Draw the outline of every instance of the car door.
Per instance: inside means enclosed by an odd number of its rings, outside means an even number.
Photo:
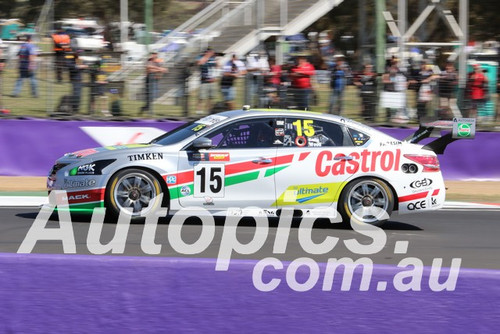
[[[351,137],[343,124],[300,115],[296,117],[288,117],[282,121],[283,127],[283,145],[277,149],[277,157],[293,154],[293,161],[288,168],[276,174],[276,207],[292,207],[300,209],[330,206],[338,200],[343,183],[352,175],[345,172],[348,165],[349,154],[352,150],[354,145]],[[332,168],[335,163],[343,164],[344,171],[333,172]]]
[[[277,145],[274,139],[274,131],[275,121],[271,118],[261,118],[236,121],[219,129],[215,129],[203,136],[212,140],[213,148],[202,150],[195,150],[192,146],[180,152],[179,166],[180,175],[184,175],[184,183],[179,189],[179,202],[182,207],[195,206],[201,206],[207,209],[225,209],[231,207],[241,207],[256,206],[263,209],[272,208],[276,200],[275,194],[274,170],[277,165],[276,156]]]

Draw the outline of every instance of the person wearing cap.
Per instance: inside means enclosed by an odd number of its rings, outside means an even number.
[[[200,72],[200,85],[198,95],[197,113],[202,113],[211,110],[212,106],[212,101],[215,97],[216,92],[215,79],[215,73],[217,66],[217,62],[215,56],[215,52],[211,48],[207,48],[203,54],[199,56],[196,62],[199,68]]]
[[[168,72],[167,68],[161,67],[161,60],[158,56],[158,52],[152,52],[148,60],[146,66],[145,93],[145,104],[140,111],[141,115],[145,110],[152,114],[151,106],[153,101],[158,97],[158,82],[161,75]]]
[[[474,62],[473,67],[473,72],[469,73],[468,77],[467,86],[471,103],[471,107],[467,116],[468,117],[476,117],[477,115],[478,109],[482,107],[486,102],[487,98],[488,80],[480,64]]]
[[[291,86],[294,90],[296,104],[298,109],[308,110],[309,106],[309,101],[312,88],[311,81],[311,77],[315,75],[315,71],[314,66],[310,63],[308,61],[305,54],[299,54],[297,57],[297,65],[290,69]]]
[[[38,97],[38,91],[37,82],[35,74],[36,68],[36,58],[38,52],[36,46],[32,43],[32,39],[31,35],[27,35],[25,43],[22,44],[18,53],[19,61],[19,77],[16,82],[12,97],[18,97],[23,85],[24,79],[28,79],[30,80],[32,96],[36,98]]]

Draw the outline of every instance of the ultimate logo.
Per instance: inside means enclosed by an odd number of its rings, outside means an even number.
[[[335,202],[337,193],[341,186],[341,183],[322,183],[320,184],[298,185],[289,186],[279,197],[277,201],[278,202],[272,205],[289,205],[304,204],[327,203]]]

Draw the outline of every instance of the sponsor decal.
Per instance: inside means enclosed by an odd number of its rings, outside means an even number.
[[[209,161],[230,161],[230,154],[228,153],[209,153],[208,158]]]
[[[410,183],[410,187],[414,189],[416,189],[429,186],[434,182],[432,180],[428,178],[424,178],[423,180],[417,180]]]
[[[298,203],[303,203],[311,200],[321,196],[327,193],[329,189],[330,188],[322,186],[316,187],[309,187],[305,186],[307,187],[298,187],[293,193],[293,195]]]
[[[103,200],[105,188],[100,189],[96,189],[80,191],[72,191],[60,193],[55,198],[56,202],[51,204],[53,204],[64,202],[67,202],[71,205],[75,204],[79,204],[91,202],[98,202]]]
[[[319,184],[293,185],[288,187],[279,197],[276,203],[272,204],[277,206],[286,205],[308,204],[323,203],[332,203],[338,200],[334,197],[337,195],[338,191],[342,185],[342,183],[321,183]]]
[[[293,140],[291,136],[289,135],[285,135],[284,138],[284,146],[290,147],[293,146]]]
[[[284,136],[285,134],[284,128],[275,128],[275,136]]]
[[[175,175],[171,175],[166,177],[166,183],[169,184],[176,184],[177,182],[177,177]]]
[[[191,191],[190,187],[188,186],[183,186],[180,191],[183,196],[187,196],[190,195]]]
[[[190,152],[188,152],[188,161],[208,161],[208,153]]]
[[[197,132],[203,129],[208,125],[204,124],[198,124],[190,130],[194,131],[192,132]]]
[[[136,154],[127,156],[130,162],[131,161],[153,160],[162,160],[163,158],[163,153],[143,153],[141,154]]]
[[[96,185],[96,180],[94,179],[73,180],[64,179],[63,189],[78,188],[92,187]]]
[[[210,115],[205,117],[204,117],[197,121],[196,123],[203,124],[207,126],[209,126],[215,124],[224,120],[228,118],[226,116],[214,115]]]
[[[282,145],[283,143],[281,140],[277,139],[273,142],[273,145]]]
[[[365,148],[361,153],[355,152],[346,155],[341,153],[335,155],[334,157],[332,151],[322,151],[318,154],[315,167],[316,175],[323,177],[330,175],[336,175],[353,174],[359,171],[364,173],[373,172],[379,169],[386,172],[391,171],[397,171],[399,166],[401,153],[400,149],[383,151],[369,151]]]
[[[303,136],[297,136],[295,140],[295,143],[297,147],[303,147],[307,145],[307,139]]]
[[[407,205],[407,209],[411,211],[416,210],[425,209],[427,208],[427,204],[426,200],[420,200],[422,201],[412,202],[408,203]]]
[[[475,137],[475,130],[476,120],[473,118],[454,118],[452,124],[453,124],[452,133],[452,138],[467,139],[471,139]]]
[[[381,147],[386,146],[395,146],[402,145],[402,142],[400,141],[387,141],[385,142],[381,142],[380,145]]]
[[[284,120],[277,120],[276,123],[277,126],[284,126],[285,122],[284,124]]]
[[[433,207],[438,205],[437,203],[437,199],[435,197],[431,197],[431,206],[433,206]]]

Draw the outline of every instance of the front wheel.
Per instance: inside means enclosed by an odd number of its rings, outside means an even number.
[[[156,177],[149,172],[141,169],[127,169],[117,173],[112,177],[106,190],[106,196],[105,200],[107,210],[113,218],[117,218],[121,210],[131,217],[132,221],[140,220],[151,211],[157,210],[161,205],[158,197],[162,192],[162,188],[160,183]],[[164,197],[163,202],[168,201]]]
[[[342,192],[339,202],[339,211],[346,223],[352,220],[352,223],[363,224],[368,224],[378,226],[382,225],[389,217],[394,206],[394,196],[392,191],[386,183],[376,178],[362,178],[349,183]]]

